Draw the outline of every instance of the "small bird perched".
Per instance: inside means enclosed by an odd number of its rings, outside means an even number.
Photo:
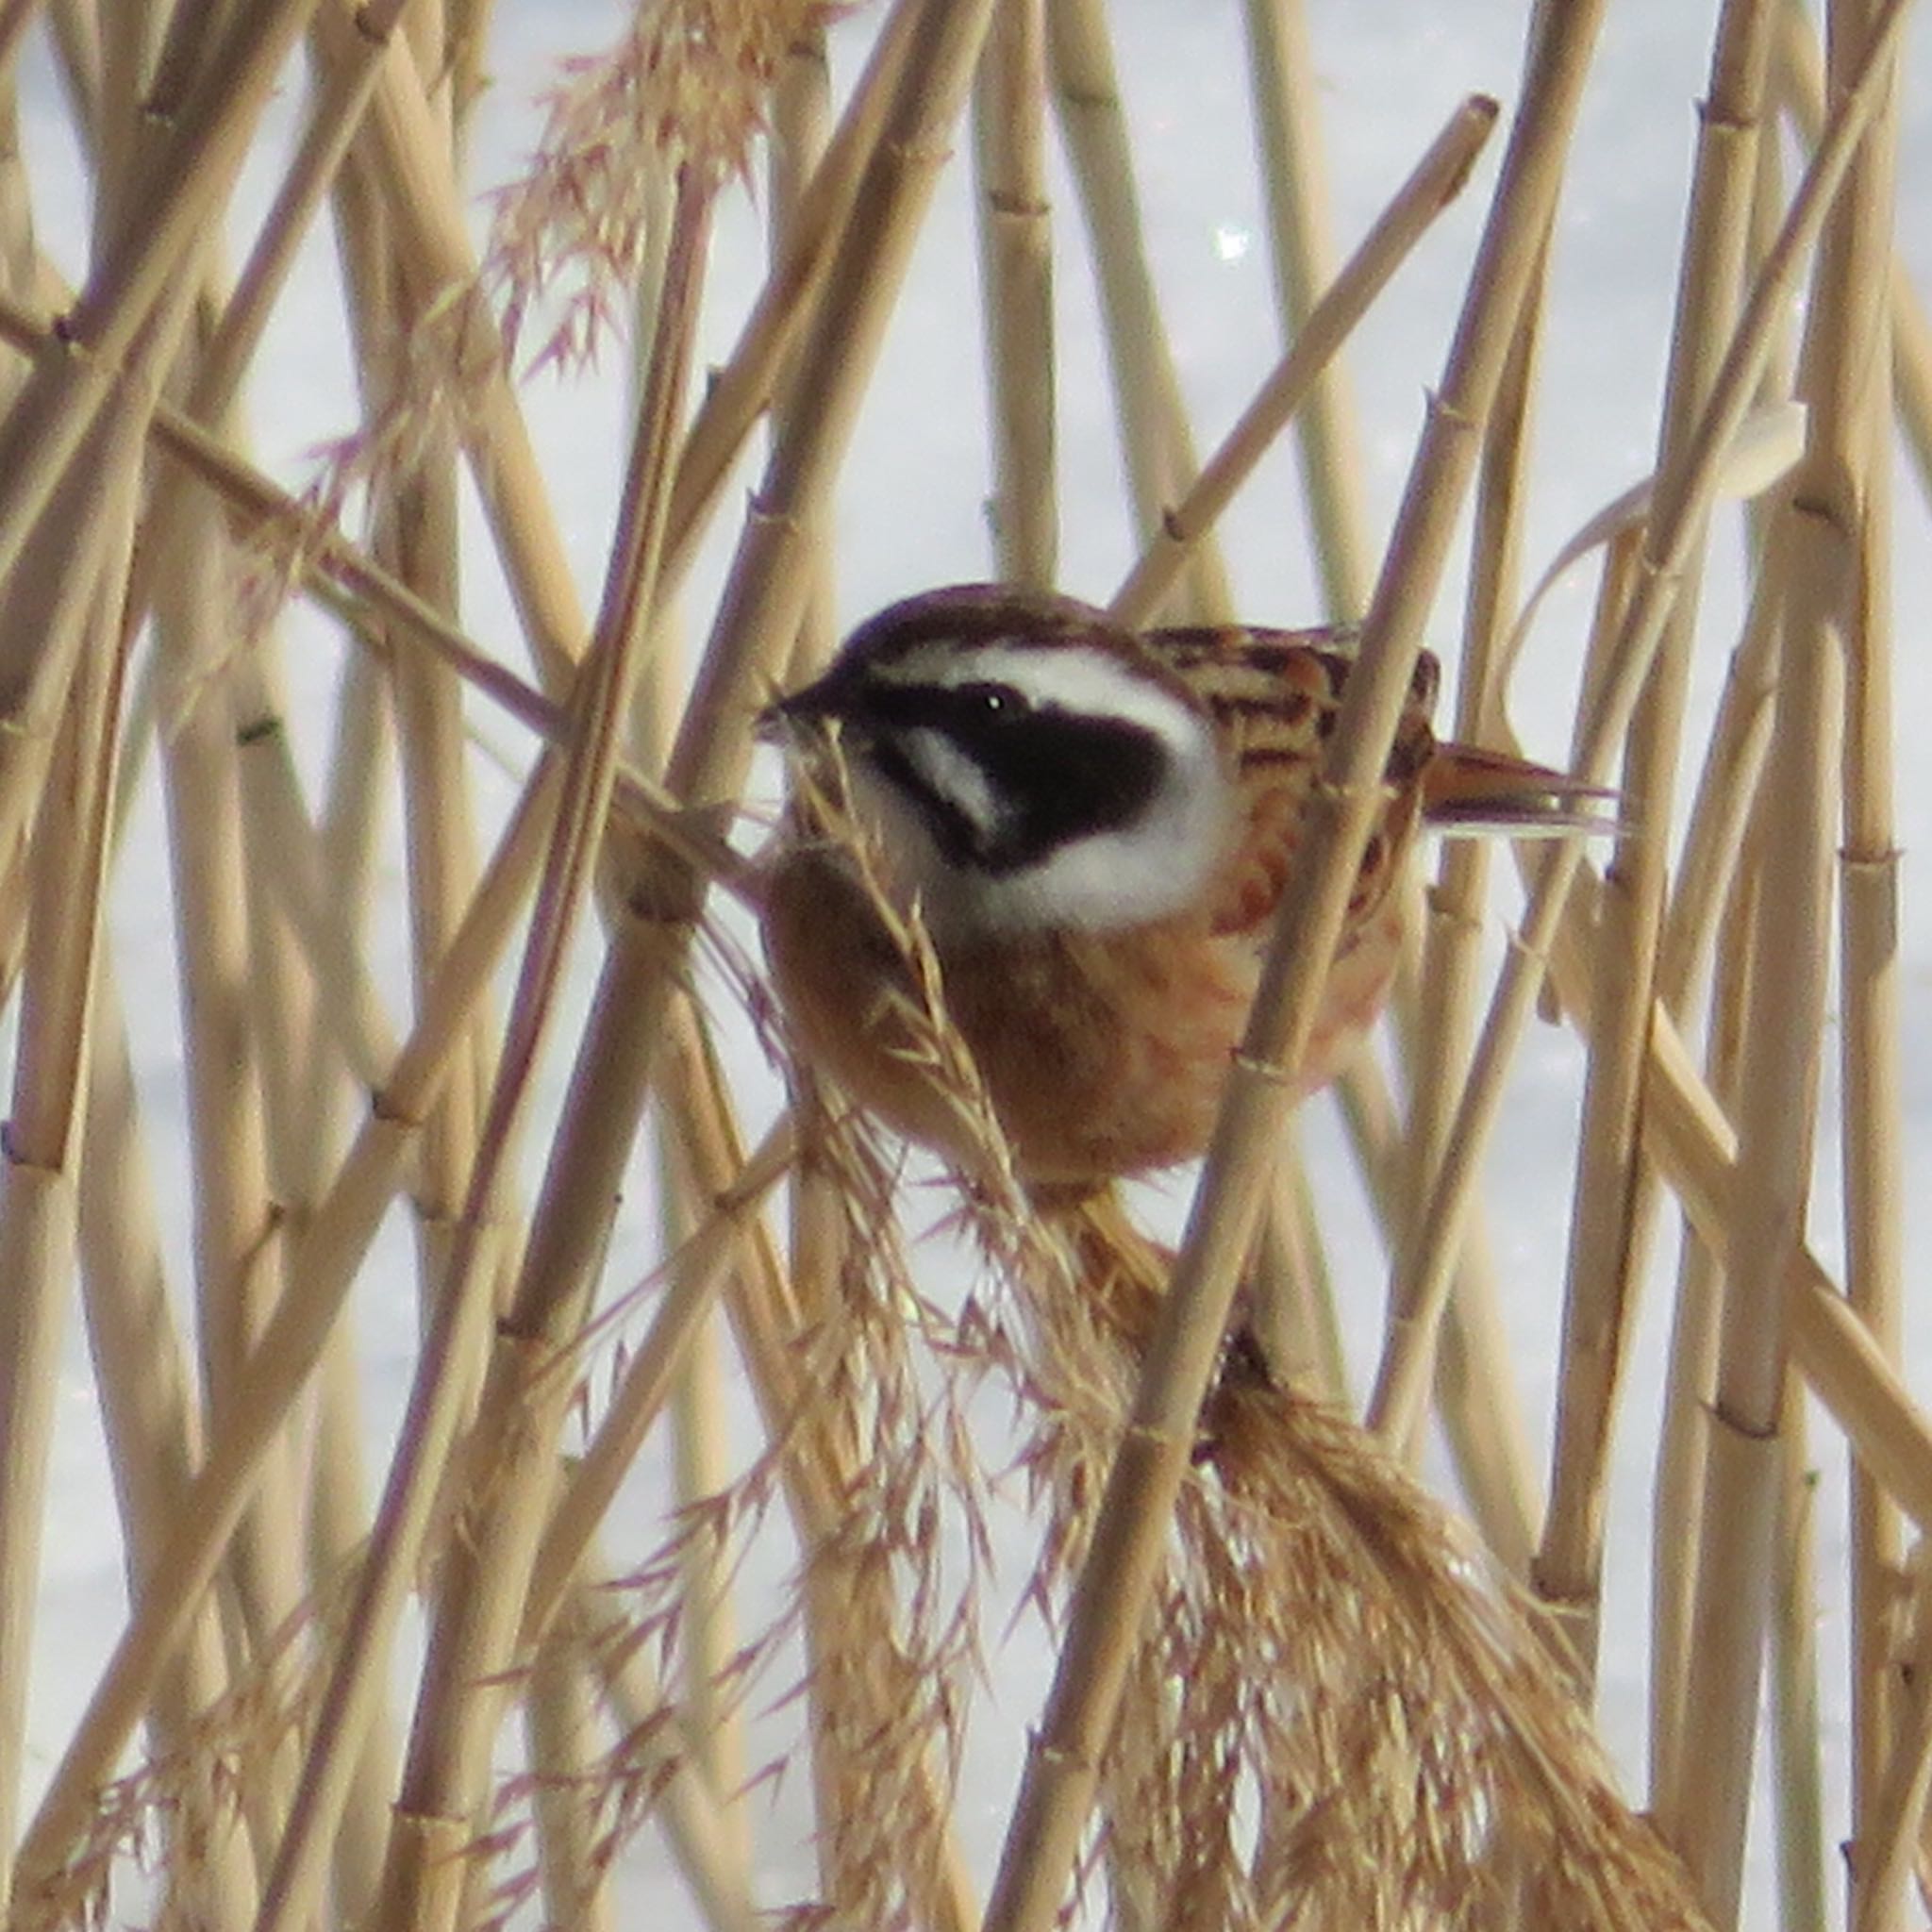
[[[1356,633],[1345,627],[1293,632],[1217,625],[1132,631],[1075,599],[994,585],[959,585],[896,603],[858,627],[820,679],[774,705],[766,724],[784,728],[804,763],[785,822],[764,859],[763,933],[777,996],[808,1061],[900,1132],[971,1168],[962,1113],[939,1090],[913,1020],[914,977],[879,898],[901,923],[916,908],[940,968],[946,1015],[969,1047],[1021,1176],[1032,1184],[1084,1186],[1175,1163],[1204,1151],[1352,661]],[[1314,1031],[1294,1082],[1303,1095],[1326,1084],[1384,1004],[1401,949],[1406,895],[1398,889],[1419,822],[1533,831],[1574,825],[1588,788],[1544,767],[1433,738],[1438,664],[1420,658]],[[873,857],[863,866],[826,800],[841,798]]]

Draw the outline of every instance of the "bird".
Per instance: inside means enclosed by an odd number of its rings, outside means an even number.
[[[1204,1153],[1254,993],[1275,908],[1298,860],[1307,808],[1353,663],[1358,633],[1347,625],[1290,631],[1224,624],[1135,629],[1074,597],[1008,585],[972,583],[934,588],[893,604],[858,626],[819,676],[768,707],[760,724],[792,755],[789,805],[759,863],[762,939],[777,1004],[805,1062],[892,1128],[968,1172],[982,1158],[981,1131],[936,1069],[908,930],[922,933],[938,972],[945,1019],[967,1046],[1020,1179],[1036,1189],[1087,1189],[1171,1167]],[[1386,1002],[1404,941],[1406,868],[1423,823],[1538,831],[1590,824],[1578,803],[1599,793],[1550,768],[1433,736],[1438,661],[1419,655],[1313,1032],[1291,1080],[1299,1098],[1332,1079]]]

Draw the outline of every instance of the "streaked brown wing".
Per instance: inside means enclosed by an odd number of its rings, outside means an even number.
[[[1261,926],[1272,917],[1296,858],[1308,799],[1354,658],[1357,632],[1343,626],[1300,631],[1206,626],[1150,631],[1142,638],[1151,655],[1179,673],[1218,719],[1234,752],[1246,811],[1245,830],[1224,872],[1213,918],[1216,931],[1240,932]],[[1415,829],[1423,780],[1436,745],[1429,723],[1439,682],[1438,662],[1427,653],[1421,655],[1387,769],[1387,789],[1350,902],[1351,927],[1369,918],[1384,902]]]

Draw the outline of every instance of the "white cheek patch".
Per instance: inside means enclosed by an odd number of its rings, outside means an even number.
[[[988,926],[1014,932],[1059,926],[1087,931],[1108,931],[1141,924],[1177,913],[1199,898],[1226,851],[1235,802],[1232,788],[1204,724],[1194,758],[1177,759],[1145,811],[1131,824],[1066,843],[1034,865],[992,884],[981,893],[981,916]]]
[[[950,804],[974,829],[982,845],[991,842],[1007,812],[984,769],[943,733],[926,727],[907,732],[902,741],[905,757],[934,793]]]
[[[1174,914],[1199,899],[1226,852],[1238,804],[1212,721],[1171,689],[1136,673],[1107,651],[1073,646],[1045,649],[998,641],[966,648],[951,641],[907,653],[880,674],[893,684],[953,689],[978,683],[1009,684],[1038,708],[1121,721],[1147,732],[1162,749],[1161,780],[1130,823],[1068,840],[1030,865],[998,873],[946,858],[918,808],[879,771],[869,774],[895,886],[921,900],[929,927],[941,941],[1059,929],[1102,932],[1142,924]],[[915,727],[899,736],[899,750],[923,781],[991,844],[1010,808],[979,763],[941,731]]]

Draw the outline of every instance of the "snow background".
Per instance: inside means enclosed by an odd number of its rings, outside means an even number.
[[[1532,575],[1594,510],[1650,469],[1712,10],[1664,0],[1625,0],[1610,10],[1569,172],[1554,256],[1525,556]],[[1148,242],[1199,448],[1211,449],[1280,353],[1251,125],[1241,11],[1234,0],[1117,0],[1111,10]],[[981,349],[968,159],[962,149],[943,176],[839,491],[838,575],[842,623],[910,590],[988,573]],[[1338,247],[1346,252],[1462,95],[1485,91],[1512,106],[1529,6],[1494,0],[1403,7],[1311,0]],[[1539,1026],[1522,1052],[1513,1102],[1491,1156],[1491,1228],[1540,1460],[1546,1456],[1581,1058],[1567,1035]],[[52,1479],[31,1718],[36,1769],[52,1763],[117,1632],[124,1604],[115,1515],[76,1323]],[[1504,139],[1500,129],[1466,193],[1434,229],[1358,333],[1351,352],[1376,536],[1386,531],[1447,344]],[[1064,587],[1103,600],[1133,559],[1077,205],[1055,150]],[[1649,1460],[1669,1307],[1654,1291],[1637,1340],[1610,1527],[1601,1712],[1634,1796],[1642,1793]],[[264,348],[253,425],[265,466],[292,484],[310,475],[312,447],[355,420],[327,231],[308,250]],[[152,1141],[179,1150],[183,1105],[161,814],[150,787],[123,859],[112,918]],[[625,428],[621,354],[589,376],[534,381],[525,398],[587,606],[601,579]],[[494,83],[473,125],[474,181],[487,188],[513,175],[538,137],[533,97],[559,54],[601,47],[620,15],[599,0],[502,0],[491,62]],[[1284,443],[1224,520],[1222,539],[1244,615],[1287,625],[1321,617],[1292,465]],[[984,1873],[997,1855],[1024,1725],[1034,1718],[1052,1659],[1033,1622],[1008,1636],[994,1612],[995,1692],[974,1737],[960,1830]],[[1932,782],[1909,756],[1901,759],[1909,1197],[1932,1166],[1932,931],[1910,856],[1925,848]],[[380,1471],[412,1369],[415,1320],[407,1232],[397,1220],[371,1261],[356,1306],[374,1471]],[[1324,1102],[1304,1123],[1311,1170],[1337,1200],[1329,1233],[1358,1374],[1374,1361],[1384,1267]],[[28,66],[22,107],[43,245],[74,275],[83,269],[87,214],[51,67]],[[1592,581],[1584,570],[1546,606],[1511,708],[1529,749],[1560,758]],[[1820,1426],[1821,1615],[1834,1832],[1844,1826],[1842,1457]],[[1897,698],[1902,734],[1929,716],[1925,500],[1902,470],[1897,508]],[[1932,287],[1932,52],[1909,50],[1898,236],[1918,283]],[[323,772],[341,645],[323,625],[297,615],[289,625],[292,709],[309,775]],[[721,222],[706,314],[705,353],[724,354],[764,260],[757,209],[739,195]],[[780,1904],[810,1884],[802,1773],[752,1806],[765,1899]],[[1731,646],[1738,608],[1735,531],[1723,531],[1694,688],[1706,718]],[[687,1924],[681,1886],[648,1830],[628,1859],[619,1908]],[[641,1155],[608,1274],[621,1289],[649,1265],[652,1193]],[[514,621],[488,565],[467,561],[466,624],[483,642],[516,656]],[[608,1540],[614,1553],[641,1557],[656,1544],[645,1470]],[[1834,1146],[1823,1145],[1812,1239],[1829,1267],[1840,1263]],[[160,1156],[158,1190],[177,1280],[188,1278],[187,1189]],[[735,530],[728,516],[686,597],[699,639]],[[834,35],[841,85],[854,73],[876,14],[869,8]],[[1757,1822],[1748,1918],[1769,1924],[1769,1847]],[[1451,572],[1433,631],[1447,655],[1458,632],[1461,581]],[[478,737],[521,758],[518,732],[477,706]],[[253,167],[243,206],[252,220],[277,175],[278,156]],[[779,1543],[761,1553],[754,1583],[775,1588],[790,1558]],[[559,1091],[575,1026],[564,1014],[548,1091]],[[1010,1523],[1009,1581],[1024,1576],[1028,1530]],[[274,132],[288,139],[300,92],[293,75]],[[1909,1254],[1925,1253],[1924,1216],[1907,1202]],[[400,1000],[403,952],[396,926],[384,962]],[[1154,1208],[1177,1217],[1187,1194],[1175,1180]],[[748,1046],[746,1082],[771,1087]],[[580,949],[579,1002],[595,958]],[[1827,1122],[1837,1083],[1827,1042]],[[543,1144],[530,1137],[530,1191]]]

